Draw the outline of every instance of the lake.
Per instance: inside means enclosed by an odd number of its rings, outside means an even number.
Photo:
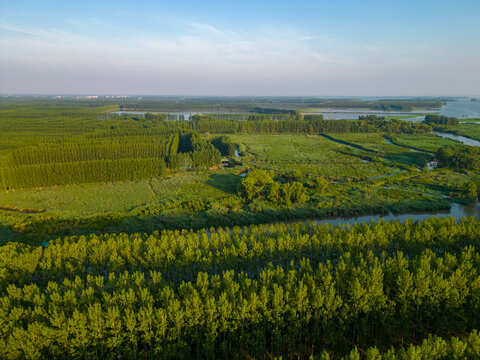
[[[473,118],[480,117],[480,101],[471,101],[470,98],[461,98],[456,101],[449,102],[441,108],[439,113],[444,116],[460,118]]]
[[[461,118],[469,118],[480,117],[480,101],[473,102],[468,98],[460,98],[456,101],[449,101],[439,110],[417,110],[412,112],[408,112],[372,110],[344,109],[327,109],[309,114],[322,114],[325,119],[333,119],[331,120],[341,119],[356,120],[360,116],[370,115],[385,116],[399,116],[418,115],[417,117],[401,119],[414,122],[419,122],[424,120],[424,114],[433,113],[438,113],[445,116]],[[124,114],[135,115],[140,115],[144,116],[146,113],[159,114],[170,114],[179,116],[183,115],[185,120],[189,120],[193,115],[212,114],[241,114],[237,112],[199,111],[179,111],[175,112],[157,111],[136,111],[121,110],[109,112],[109,114],[115,114],[120,115]]]
[[[191,117],[195,115],[212,114],[242,114],[238,112],[229,112],[207,111],[186,111],[168,112],[162,111],[164,112],[152,111],[136,111],[120,110],[118,111],[114,111],[108,112],[108,114],[125,115],[139,115],[143,116],[148,113],[153,114],[166,114],[173,115],[179,117],[183,115],[184,120],[190,120]]]
[[[378,117],[391,116],[406,116],[418,114],[421,119],[420,121],[424,119],[424,115],[435,111],[436,110],[420,110],[413,112],[401,112],[374,110],[367,110],[345,109],[338,109],[334,110],[326,109],[321,111],[309,113],[305,113],[305,115],[309,114],[310,115],[320,114],[324,116],[324,119],[331,120],[338,120],[342,119],[353,120],[358,120],[359,116],[373,115],[377,115]]]

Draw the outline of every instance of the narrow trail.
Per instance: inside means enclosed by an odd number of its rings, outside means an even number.
[[[22,213],[23,214],[32,214],[41,213],[45,212],[45,209],[39,209],[25,208],[21,208],[6,206],[0,206],[0,210],[5,211]]]
[[[321,134],[319,135],[333,142],[348,146],[355,148],[355,149],[364,151],[375,154],[378,154],[378,152],[370,149],[368,149],[359,145],[349,142],[343,140],[337,139],[329,135],[323,134]]]
[[[156,197],[157,193],[154,188],[152,184],[152,179],[149,179],[149,181],[147,183],[150,190],[153,194],[154,195],[155,195]]]
[[[394,140],[386,135],[383,136],[386,142],[391,145],[403,148],[408,149],[411,151],[420,152],[431,154],[433,155],[434,153],[429,151],[423,150],[418,148],[412,147],[402,144],[399,143]]]

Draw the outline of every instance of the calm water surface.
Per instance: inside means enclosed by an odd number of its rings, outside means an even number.
[[[473,101],[469,98],[462,98],[453,102],[449,102],[440,109],[440,114],[446,116],[450,117],[463,118],[473,118],[480,117],[480,101]]]
[[[452,204],[450,210],[429,212],[416,212],[401,214],[395,214],[391,213],[383,215],[373,215],[353,217],[339,217],[315,220],[315,224],[329,224],[336,225],[347,224],[351,225],[358,223],[383,220],[385,221],[398,220],[402,223],[411,218],[415,221],[422,221],[433,216],[442,218],[451,216],[457,220],[463,217],[473,216],[479,218],[480,216],[480,207],[478,201],[477,203],[468,205],[458,204]]]
[[[119,110],[121,111],[112,111],[108,113],[110,114],[123,115],[139,115],[143,116],[148,113],[153,114],[166,114],[179,116],[183,115],[184,116],[184,120],[190,120],[191,117],[195,115],[210,114],[241,114],[238,112],[229,112],[207,111],[186,111],[170,112],[146,111],[123,111]]]
[[[448,133],[438,132],[433,132],[437,135],[444,138],[455,140],[461,142],[466,145],[478,147],[480,147],[480,141],[463,136]]]

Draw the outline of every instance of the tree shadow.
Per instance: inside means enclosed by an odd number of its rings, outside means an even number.
[[[211,174],[206,182],[206,184],[228,193],[236,195],[238,185],[241,181],[241,177],[233,174]]]
[[[423,152],[418,152],[404,151],[406,152],[392,153],[385,153],[385,157],[403,164],[411,165],[415,165],[421,168],[425,167],[426,163],[432,159],[433,157],[431,154]]]

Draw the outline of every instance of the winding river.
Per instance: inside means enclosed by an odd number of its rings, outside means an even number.
[[[449,210],[428,212],[415,212],[400,214],[395,214],[391,213],[384,215],[372,215],[353,217],[338,217],[314,220],[316,224],[324,224],[328,223],[333,225],[350,224],[382,220],[386,221],[397,220],[404,222],[408,219],[412,219],[415,221],[422,221],[430,217],[448,217],[450,216],[458,220],[463,217],[473,216],[480,218],[480,206],[478,202],[471,204],[466,205],[462,204],[452,204]],[[436,135],[461,142],[467,145],[472,146],[480,147],[480,141],[465,137],[448,133],[435,132]]]
[[[347,224],[351,225],[358,223],[383,220],[386,221],[397,220],[404,223],[407,219],[411,219],[415,221],[422,221],[430,217],[440,217],[442,218],[450,216],[457,220],[463,217],[473,216],[480,217],[480,207],[478,201],[477,203],[465,205],[463,204],[452,204],[450,210],[426,212],[415,212],[400,214],[393,214],[393,213],[378,215],[370,215],[354,217],[338,217],[313,220],[317,224],[329,224],[336,225]]]
[[[463,136],[453,134],[449,133],[438,132],[434,132],[436,135],[445,138],[455,140],[461,142],[466,145],[478,147],[480,147],[480,141]]]

